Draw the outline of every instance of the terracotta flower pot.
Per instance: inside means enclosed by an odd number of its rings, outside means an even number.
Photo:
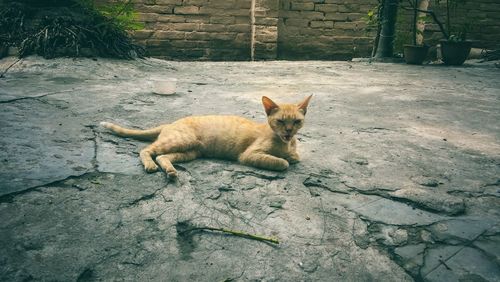
[[[426,58],[429,47],[426,45],[404,45],[404,57],[407,64],[421,65],[425,59]]]
[[[441,51],[442,57],[443,62],[447,65],[462,65],[467,58],[470,52],[472,46],[472,42],[468,41],[457,41],[440,40],[441,47]]]

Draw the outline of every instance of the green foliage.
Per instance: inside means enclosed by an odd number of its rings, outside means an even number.
[[[97,11],[102,15],[112,21],[113,21],[116,26],[124,30],[139,30],[145,28],[144,24],[138,21],[138,13],[134,9],[133,4],[131,0],[124,0],[118,1],[112,4],[96,4],[94,0],[79,0],[82,5],[90,9]]]
[[[365,30],[366,32],[370,32],[377,29],[378,27],[378,11],[378,6],[376,10],[369,10],[368,12],[362,19],[366,24]]]
[[[412,42],[412,33],[408,31],[412,30],[412,24],[410,19],[411,18],[404,14],[405,10],[400,7],[398,14],[396,25],[397,29],[396,31],[396,35],[394,43],[394,50],[396,54],[403,54],[404,45]]]
[[[37,54],[47,58],[51,58],[63,56],[77,57],[82,56],[97,55],[103,57],[112,57],[130,59],[136,56],[141,56],[143,52],[142,48],[134,45],[127,36],[125,32],[117,28],[108,22],[102,20],[99,15],[95,14],[85,18],[85,20],[79,20],[69,17],[45,18],[42,23],[43,28],[25,39],[21,44],[20,55],[22,57],[32,54]],[[94,25],[95,21],[100,24]]]
[[[447,36],[446,31],[450,35],[448,39],[454,41],[463,41],[467,39],[467,34],[477,27],[478,20],[473,18],[471,19],[463,8],[468,0],[435,0],[432,2],[434,7],[446,12],[446,28],[442,27],[439,17],[435,19],[430,15],[418,16],[417,21],[432,22],[438,23],[445,37]],[[414,10],[415,0],[400,0],[396,25],[396,36],[394,42],[394,49],[395,53],[403,53],[403,45],[412,42],[412,35],[410,32],[413,28],[410,12]],[[365,31],[368,32],[375,30],[380,24],[380,20],[378,16],[380,13],[379,9],[381,0],[379,0],[379,5],[364,16],[363,19],[367,25]],[[416,33],[422,35],[421,31],[417,30]]]
[[[465,12],[460,13],[460,7],[467,3],[468,0],[434,0],[437,7],[446,8],[446,27],[448,31],[449,35],[449,40],[457,42],[460,41],[464,41],[467,39],[467,35],[470,31],[472,27],[477,20],[475,19],[469,19],[466,17],[467,13]]]
[[[143,48],[132,43],[126,31],[127,29],[142,28],[135,21],[136,16],[131,1],[120,1],[115,5],[108,5],[100,6],[94,5],[94,0],[43,0],[31,3],[30,0],[19,0],[30,4],[25,5],[14,2],[0,10],[0,39],[10,45],[19,46],[21,57],[36,54],[49,58],[64,56],[76,57],[81,56],[94,56],[124,58],[128,59],[143,56],[144,52]],[[27,25],[31,29],[25,29]]]
[[[432,21],[433,19],[432,17],[427,15],[422,15],[424,16],[418,16],[417,21],[428,22]]]

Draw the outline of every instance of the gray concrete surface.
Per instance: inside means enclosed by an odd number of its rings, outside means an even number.
[[[15,64],[0,81],[0,281],[93,281],[97,280],[162,281],[500,281],[500,70],[491,64],[470,63],[462,67],[419,66],[357,62],[169,62],[151,59],[135,61],[72,59],[45,60],[32,56]],[[220,160],[198,160],[178,166],[180,173],[178,182],[169,182],[163,173],[147,174],[141,169],[137,153],[145,143],[113,136],[98,127],[100,120],[113,121],[127,126],[144,128],[190,115],[209,114],[235,114],[263,121],[265,116],[259,99],[263,94],[282,102],[296,101],[314,93],[304,128],[299,136],[302,162],[281,173],[259,170]],[[182,232],[187,226],[227,228],[280,239],[279,245],[213,232]],[[178,93],[169,97],[151,94],[148,84],[151,77],[178,78]],[[16,59],[7,58],[0,61],[0,70],[5,70]]]

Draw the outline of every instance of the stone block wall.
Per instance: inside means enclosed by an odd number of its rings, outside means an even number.
[[[288,59],[292,60],[315,59],[342,60],[357,57],[366,57],[370,55],[375,32],[366,32],[366,18],[367,12],[376,8],[379,0],[133,0],[140,19],[145,25],[145,29],[132,32],[133,39],[147,48],[149,55],[170,59],[195,60],[247,60]],[[474,46],[488,48],[500,48],[500,0],[468,0],[461,12],[462,21],[474,24],[468,38],[478,40]],[[431,23],[427,27],[425,36],[426,42],[433,44],[442,37],[436,25]],[[398,28],[401,34],[408,33],[409,29],[402,24]],[[436,10],[441,19],[445,19],[442,8]],[[401,17],[408,17],[407,13],[401,13]],[[98,0],[111,2],[115,0]]]
[[[250,16],[251,0],[234,0],[230,1],[220,0],[134,0],[135,8],[138,13],[139,18],[145,25],[145,29],[132,32],[132,37],[140,44],[146,47],[148,55],[172,59],[222,60],[250,60],[251,32],[251,23]]]
[[[147,49],[149,55],[171,59],[220,60],[279,59],[344,59],[368,55],[371,49],[372,36],[365,33],[362,17],[376,5],[376,0],[345,1],[335,0],[235,0],[230,1],[216,0],[134,0],[135,8],[139,16],[139,20],[145,23],[145,29],[132,32],[133,38]]]
[[[253,35],[251,35],[253,39],[252,46],[252,59],[258,60],[273,59],[277,59],[278,41],[278,31],[279,9],[279,0],[255,0],[251,16],[253,20],[252,24],[253,26]]]
[[[369,11],[375,8],[378,0],[281,0],[278,27],[278,57],[285,59],[320,59],[341,60],[348,59],[358,56],[369,56],[372,47],[373,35],[365,31],[366,24],[364,19]]]
[[[456,29],[468,24],[470,29],[467,33],[467,38],[474,41],[473,45],[478,48],[495,49],[500,49],[500,0],[477,0],[479,1],[467,0],[462,6],[457,9],[456,14],[451,20],[452,29]],[[423,36],[426,42],[432,45],[442,38],[442,34],[437,25],[431,21],[426,27],[426,31]],[[431,2],[430,9],[435,10],[440,20],[445,24],[445,6],[438,6]]]

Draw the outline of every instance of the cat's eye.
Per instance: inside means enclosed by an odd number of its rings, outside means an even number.
[[[297,125],[301,123],[303,121],[301,120],[295,120],[294,123],[295,124]]]
[[[278,123],[283,124],[284,124],[284,120],[278,119],[280,120],[277,120]]]

